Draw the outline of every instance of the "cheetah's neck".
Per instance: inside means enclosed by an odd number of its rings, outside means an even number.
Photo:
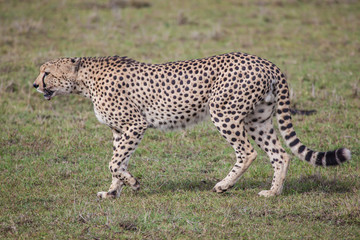
[[[94,68],[91,63],[85,59],[82,59],[79,67],[77,76],[75,80],[74,88],[73,92],[74,94],[78,94],[82,96],[90,99],[92,98],[91,89],[93,76],[92,75],[92,70],[90,70]]]

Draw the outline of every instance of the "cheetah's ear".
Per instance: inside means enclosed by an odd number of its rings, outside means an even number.
[[[74,72],[72,73],[77,73],[81,65],[81,58],[71,58],[70,61],[71,61],[71,65],[69,71]]]

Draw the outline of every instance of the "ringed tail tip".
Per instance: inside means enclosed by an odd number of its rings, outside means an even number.
[[[315,165],[322,166],[336,166],[341,164],[351,159],[351,153],[349,149],[345,148],[341,148],[336,150],[327,152],[319,152],[317,156],[317,158],[315,162]]]
[[[343,161],[347,161],[351,159],[351,151],[350,150],[346,148],[342,148],[342,154],[345,160]]]

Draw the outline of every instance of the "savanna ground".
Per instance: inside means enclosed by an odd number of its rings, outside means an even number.
[[[19,239],[195,239],[360,239],[360,127],[359,123],[360,113],[360,1],[307,0],[303,1],[234,1],[199,0],[195,1],[164,1],[156,0],[147,2],[114,0],[106,1],[56,1],[13,1],[0,0],[0,238]],[[339,168],[315,168],[293,157],[282,197],[260,198],[256,193],[270,187],[273,172],[267,157],[258,147],[258,158],[233,189],[221,195],[210,191],[217,181],[226,175],[235,161],[234,152],[209,121],[183,131],[165,132],[149,129],[130,162],[130,170],[141,182],[142,189],[137,193],[126,187],[117,200],[100,200],[96,198],[96,192],[108,189],[111,179],[107,166],[112,154],[112,135],[109,129],[97,122],[90,102],[78,96],[58,97],[48,102],[31,87],[40,66],[46,60],[67,56],[94,56],[125,55],[141,61],[155,63],[204,57],[233,51],[241,51],[258,55],[274,62],[286,73],[291,88],[292,107],[299,109],[316,109],[317,113],[310,116],[294,116],[293,121],[298,135],[307,146],[319,150],[330,150],[344,146],[352,150],[353,159]]]

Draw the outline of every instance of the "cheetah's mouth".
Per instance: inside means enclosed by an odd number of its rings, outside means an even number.
[[[54,93],[55,92],[50,90],[44,89],[44,98],[47,100],[51,100],[52,96],[53,98]]]

